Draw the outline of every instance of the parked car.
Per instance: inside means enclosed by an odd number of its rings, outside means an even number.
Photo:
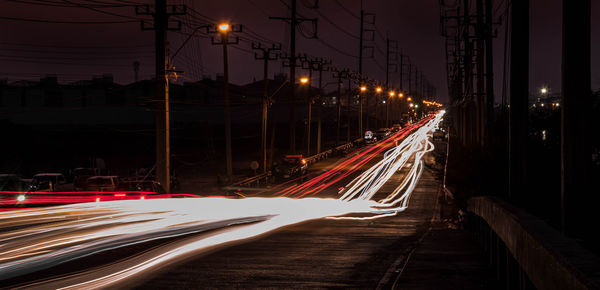
[[[308,169],[308,165],[305,159],[300,155],[285,155],[282,159],[274,168],[274,174],[277,178],[281,178],[286,179],[290,178],[304,175]]]
[[[393,132],[397,132],[401,130],[402,128],[401,124],[393,124],[392,126],[392,130]]]
[[[87,184],[86,191],[114,191],[119,190],[120,181],[118,176],[92,176],[87,179]]]
[[[65,176],[61,173],[40,173],[33,176],[32,180],[29,186],[29,191],[36,191],[40,192],[44,191],[47,192],[66,191],[72,189],[66,182]]]
[[[95,168],[76,168],[73,172],[73,185],[75,189],[83,189],[87,187],[87,181],[89,177],[96,176],[98,175],[98,170]]]
[[[0,174],[0,191],[26,191],[27,187],[26,182],[23,181],[18,175],[14,174]]]

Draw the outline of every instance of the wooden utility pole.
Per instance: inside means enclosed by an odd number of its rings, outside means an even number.
[[[232,41],[228,35],[232,32],[241,32],[242,26],[240,25],[221,24],[215,27],[207,27],[207,33],[218,33],[220,36],[220,40],[215,40],[215,37],[211,38],[211,43],[214,45],[222,45],[223,49],[223,55],[224,77],[223,81],[224,91],[225,120],[226,154],[226,168],[228,177],[230,180],[233,174],[232,163],[231,117],[230,104],[228,56],[227,45],[238,44],[240,39],[237,37]]]
[[[155,30],[155,55],[156,71],[155,75],[156,91],[155,98],[157,102],[156,115],[156,179],[166,193],[171,193],[170,182],[170,120],[169,85],[168,74],[169,68],[167,46],[167,30],[179,30],[182,22],[178,22],[178,28],[169,28],[169,16],[176,15],[184,15],[186,12],[186,6],[171,5],[171,11],[167,13],[167,7],[166,0],[155,0],[154,12],[150,12],[150,5],[140,5],[136,6],[136,15],[152,15],[154,18],[154,26],[149,28],[145,26],[144,20],[142,23],[142,30]]]
[[[594,236],[595,232],[590,229],[590,216],[593,212],[597,204],[597,188],[590,187],[592,177],[590,173],[591,167],[591,140],[588,136],[594,134],[594,129],[589,126],[592,122],[591,71],[591,0],[570,1],[563,0],[562,73],[561,116],[561,226],[563,233],[579,238],[588,238]]]
[[[267,130],[268,112],[268,108],[271,102],[269,95],[269,91],[268,68],[269,61],[277,60],[278,55],[271,52],[281,50],[281,44],[274,44],[270,47],[265,47],[260,43],[256,43],[252,42],[252,49],[256,50],[261,52],[261,54],[255,53],[254,56],[256,60],[263,60],[264,66],[263,70],[264,74],[263,78],[264,86],[262,108],[261,133],[261,147],[263,162],[263,172],[267,172],[268,168],[267,159]]]
[[[334,144],[338,145],[340,141],[341,116],[342,108],[342,94],[341,90],[342,86],[342,79],[344,79],[348,77],[348,70],[346,69],[339,69],[335,68],[337,69],[333,69],[333,77],[338,79],[337,80],[337,93],[338,91],[337,98],[337,111],[336,134],[336,143]],[[348,102],[348,106],[350,105]]]
[[[323,107],[322,109],[323,91],[323,71],[329,71],[329,67],[324,65],[330,65],[332,61],[325,61],[322,59],[318,63],[317,68],[319,72],[319,96],[318,111],[317,144],[317,153],[321,153],[322,146],[322,115]]]
[[[290,91],[290,99],[289,128],[290,150],[292,153],[296,151],[295,147],[296,143],[295,138],[295,98],[296,78],[295,74],[297,65],[296,46],[296,29],[299,24],[305,21],[309,21],[313,22],[313,26],[316,26],[317,19],[297,18],[297,0],[291,0],[290,7],[291,14],[290,17],[269,17],[269,19],[280,20],[290,23],[290,51],[288,57],[290,71],[289,75]],[[314,32],[316,38],[316,29]]]
[[[348,80],[347,97],[347,142],[350,142],[350,134],[351,118],[351,114],[352,94],[352,78],[349,74],[348,76]],[[361,116],[359,113],[358,124],[359,122],[359,127],[363,125],[361,125],[362,118],[361,120]],[[362,107],[362,102],[361,105]]]

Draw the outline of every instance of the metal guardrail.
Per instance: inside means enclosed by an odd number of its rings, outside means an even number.
[[[327,150],[317,154],[304,158],[309,165],[323,160],[328,158],[337,152],[345,150],[352,147],[357,143],[361,142],[364,138],[360,138],[355,140],[338,146]],[[247,187],[256,186],[260,186],[262,179],[265,185],[272,176],[271,170],[245,179],[234,183],[225,187],[227,189],[237,189]]]
[[[306,161],[309,165],[320,161],[326,159],[332,155],[336,153],[347,149],[352,147],[357,143],[361,142],[364,138],[360,138],[355,140],[338,146],[327,150],[317,154],[305,158]]]
[[[543,221],[505,202],[493,197],[475,197],[468,200],[468,224],[475,233],[485,251],[488,253],[490,263],[496,271],[497,278],[505,283],[507,289],[600,289],[600,273],[596,270],[600,263],[600,259],[590,252],[583,248],[574,241],[562,235]]]
[[[232,188],[247,187],[254,185],[258,186],[261,184],[261,180],[265,180],[265,185],[267,182],[268,178],[270,178],[272,174],[271,175],[271,171],[267,171],[267,172],[256,175],[237,182],[232,184],[226,187]]]

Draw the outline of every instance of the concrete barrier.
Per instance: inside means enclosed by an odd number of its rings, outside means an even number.
[[[469,212],[481,218],[506,246],[506,250],[515,260],[534,286],[539,289],[600,289],[600,259],[589,251],[583,248],[574,241],[564,236],[543,221],[505,202],[493,197],[477,197],[469,199],[467,208]],[[595,230],[596,225],[591,223],[590,230]],[[489,250],[495,247],[483,245]],[[493,239],[490,239],[490,244],[493,244]]]

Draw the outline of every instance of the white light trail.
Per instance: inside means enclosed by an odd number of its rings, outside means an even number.
[[[434,147],[428,139],[441,120],[444,112],[440,112],[396,146],[386,152],[382,160],[357,177],[343,189],[339,199],[309,198],[245,198],[239,199],[217,198],[162,199],[113,201],[98,203],[87,203],[0,213],[0,228],[14,228],[0,233],[0,281],[42,270],[63,263],[112,249],[169,237],[182,236],[179,241],[161,246],[141,255],[72,275],[55,278],[28,286],[50,288],[100,288],[114,285],[181,259],[191,254],[199,254],[215,248],[260,235],[278,228],[310,220],[324,218],[347,219],[371,219],[394,215],[405,210],[410,196],[418,181],[423,169],[422,157]],[[377,193],[386,182],[406,166],[409,160],[412,164],[400,183],[387,197],[376,200]],[[362,217],[348,217],[349,214],[369,215]]]

